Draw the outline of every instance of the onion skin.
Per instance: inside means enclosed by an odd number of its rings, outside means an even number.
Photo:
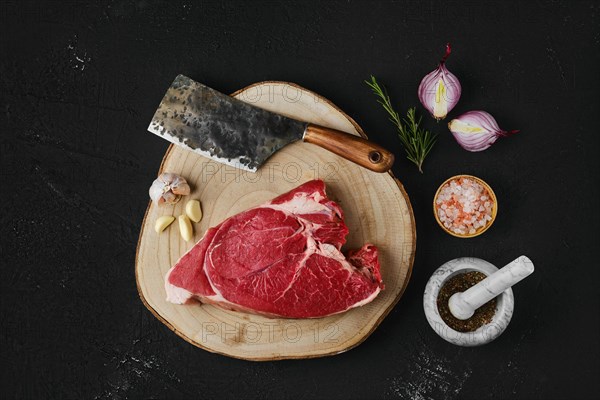
[[[445,118],[458,102],[460,98],[462,90],[461,85],[457,77],[446,68],[445,63],[451,52],[451,47],[449,42],[446,46],[446,53],[439,63],[438,68],[425,76],[420,83],[418,90],[418,96],[421,103],[430,113],[435,119],[440,120]]]
[[[484,111],[477,110],[465,113],[449,122],[448,126],[459,145],[466,150],[473,152],[478,152],[488,149],[500,137],[508,136],[520,132],[517,130],[506,131],[501,129],[492,115]]]

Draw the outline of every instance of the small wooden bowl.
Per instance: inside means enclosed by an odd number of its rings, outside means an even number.
[[[450,235],[461,238],[470,238],[478,236],[485,232],[494,222],[496,218],[498,207],[497,197],[491,187],[486,182],[476,176],[460,174],[449,178],[441,184],[435,194],[433,201],[433,210],[435,219],[441,228]],[[436,201],[442,188],[451,181],[460,178],[470,178],[483,186],[488,191],[492,205],[492,219],[485,225],[477,229],[475,233],[462,235],[454,232],[446,228],[440,220],[438,214],[436,203]]]

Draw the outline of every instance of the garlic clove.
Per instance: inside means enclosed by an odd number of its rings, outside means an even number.
[[[190,241],[192,239],[193,235],[193,229],[189,218],[184,214],[183,214],[178,217],[178,220],[181,237],[186,241]]]
[[[173,173],[163,173],[154,180],[149,190],[150,198],[159,205],[166,204],[174,204],[178,202],[182,195],[186,195],[190,193],[190,187],[185,179],[178,175]]]
[[[445,63],[451,52],[451,50],[449,42],[446,47],[446,53],[440,62],[437,69],[426,75],[422,80],[419,86],[418,91],[419,100],[422,104],[431,114],[436,120],[444,119],[447,115],[455,106],[460,98],[462,89],[458,78],[446,68]]]
[[[451,122],[447,125],[460,146],[469,151],[474,152],[482,151],[487,149],[496,142],[499,137],[511,135],[519,132],[518,130],[506,131],[501,129],[495,119],[488,113],[484,111],[469,111],[450,121]]]
[[[175,217],[171,216],[162,216],[158,218],[157,219],[155,223],[155,232],[160,233],[166,229],[175,219]]]
[[[185,211],[187,215],[190,219],[191,220],[197,223],[202,219],[202,212],[200,202],[197,200],[189,200],[186,205],[185,210]]]

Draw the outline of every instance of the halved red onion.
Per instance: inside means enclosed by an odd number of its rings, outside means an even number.
[[[501,129],[494,118],[488,113],[484,111],[469,111],[454,119],[449,122],[448,127],[461,147],[469,151],[474,152],[482,151],[488,149],[500,136],[506,136],[520,132],[517,130],[506,131]]]
[[[451,52],[451,47],[449,42],[446,46],[446,52],[439,64],[438,68],[427,75],[423,78],[419,86],[418,91],[419,100],[423,105],[431,114],[436,120],[444,119],[457,103],[461,95],[461,86],[457,77],[446,68],[445,63]]]

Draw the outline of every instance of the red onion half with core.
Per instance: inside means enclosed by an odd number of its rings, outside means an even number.
[[[451,111],[460,99],[462,89],[458,78],[446,68],[445,63],[451,52],[451,47],[449,42],[446,46],[446,52],[439,64],[438,68],[425,76],[420,83],[418,90],[418,97],[423,106],[430,112],[432,116],[438,120],[446,118],[447,113]]]
[[[500,137],[508,136],[520,132],[517,130],[506,131],[501,129],[494,118],[488,113],[484,111],[470,111],[454,119],[449,122],[448,127],[461,147],[468,151],[475,152],[486,150]]]

